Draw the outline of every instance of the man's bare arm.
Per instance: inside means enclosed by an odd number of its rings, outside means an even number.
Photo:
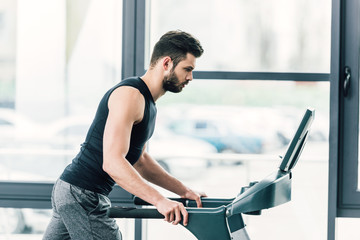
[[[188,219],[188,215],[183,205],[168,199],[161,195],[158,191],[148,184],[126,159],[126,155],[129,149],[132,126],[142,120],[145,104],[144,99],[139,91],[130,87],[120,87],[113,92],[110,97],[108,102],[109,112],[104,132],[103,145],[103,168],[117,184],[129,192],[147,201],[157,207],[158,211],[165,216],[165,220],[177,224],[182,219],[181,214],[184,218],[184,224],[187,224]]]
[[[156,160],[155,160],[144,150],[142,155],[134,166],[137,171],[148,181],[166,189],[178,195],[183,198],[191,199],[196,201],[198,207],[202,207],[201,197],[206,197],[205,193],[196,192],[187,187],[181,182],[167,172],[160,166]]]

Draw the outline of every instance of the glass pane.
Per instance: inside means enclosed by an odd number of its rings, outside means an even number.
[[[122,1],[115,0],[99,1],[85,1],[79,0],[50,2],[45,0],[41,0],[41,8],[32,1],[9,1],[1,1],[0,8],[0,64],[6,64],[6,71],[0,71],[0,180],[25,181],[54,181],[76,154],[85,138],[87,130],[94,116],[97,105],[104,92],[120,80],[121,70]]]
[[[355,236],[359,236],[360,235],[360,231],[359,227],[358,227],[360,223],[360,219],[358,218],[337,218],[336,221],[336,239],[339,240],[343,240],[352,239],[354,235]]]
[[[51,216],[51,210],[45,209],[16,208],[0,208],[0,239],[5,240],[41,240],[44,232],[50,220]],[[122,234],[123,240],[133,240],[134,230],[134,220],[117,220],[117,223],[122,230]]]
[[[279,155],[284,155],[286,147],[293,136],[307,107],[315,108],[315,118],[310,132],[310,136],[300,159],[293,171],[292,201],[272,209],[264,210],[261,216],[243,216],[250,237],[256,239],[287,239],[290,234],[294,240],[311,239],[321,239],[326,236],[327,226],[327,217],[328,144],[329,82],[324,82],[242,81],[208,80],[194,80],[179,94],[168,93],[157,101],[158,113],[156,131],[149,145],[149,152],[172,174],[191,188],[206,192],[209,197],[222,198],[235,197],[243,186],[247,186],[251,181],[259,181],[278,169],[280,162]],[[195,239],[186,229],[156,220],[148,220],[147,225],[147,240],[173,239]],[[175,195],[162,191],[167,196]]]
[[[0,208],[0,239],[41,239],[43,233],[51,217],[51,210],[38,209],[12,208]],[[22,234],[29,234],[30,236],[26,237]]]
[[[16,50],[16,40],[15,42],[16,30],[15,26],[16,24],[16,1],[6,0],[0,2],[0,70],[0,108],[5,107],[14,107],[15,95],[15,73],[16,69],[15,66],[16,58],[15,54]],[[0,121],[0,126],[8,123]]]
[[[180,3],[175,0],[152,0],[147,2],[149,6],[148,27],[148,39],[145,63],[147,69],[149,61],[149,53],[161,35],[170,30],[180,29],[189,32],[198,38],[202,44],[205,51],[203,57],[199,59],[197,70],[220,71],[260,71],[283,72],[321,72],[328,73],[330,69],[330,43],[331,1],[323,0],[318,1],[304,0],[289,1],[283,0],[258,0],[254,1],[236,0],[223,1],[219,0],[185,0]]]

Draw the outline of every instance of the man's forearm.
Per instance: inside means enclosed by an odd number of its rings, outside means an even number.
[[[118,160],[107,161],[111,163],[103,166],[104,169],[109,175],[119,186],[123,188],[127,191],[145,200],[154,205],[155,205],[160,201],[165,198],[155,189],[147,183],[144,180],[134,168],[130,165],[126,159],[116,159]]]
[[[149,154],[145,153],[134,166],[143,177],[150,182],[163,188],[179,195],[179,196],[183,196],[189,189],[181,182],[177,179],[168,173],[159,165],[157,161],[152,158]]]

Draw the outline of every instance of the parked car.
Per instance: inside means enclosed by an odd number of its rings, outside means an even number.
[[[162,117],[170,130],[177,134],[197,138],[206,141],[215,146],[218,152],[244,153],[249,154],[266,153],[281,149],[287,145],[293,136],[293,132],[298,123],[297,121],[303,113],[303,109],[299,109],[290,107],[246,107],[224,106],[214,106],[182,105],[176,108],[177,112],[175,112],[174,107],[162,109],[165,113],[167,112],[172,113]],[[315,123],[312,132],[315,139],[327,139],[326,127],[322,129],[317,128]],[[324,123],[320,126],[326,126]]]
[[[257,136],[245,133],[241,133],[235,130],[226,122],[222,120],[218,119],[211,119],[204,116],[203,118],[190,118],[174,120],[168,125],[171,130],[176,134],[182,135],[199,139],[203,140],[211,144],[216,148],[218,152],[248,153],[261,153],[263,146],[263,142],[261,138]]]

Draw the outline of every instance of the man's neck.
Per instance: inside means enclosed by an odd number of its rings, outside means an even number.
[[[163,85],[162,81],[163,77],[162,74],[155,72],[157,71],[148,70],[141,78],[146,84],[148,87],[151,93],[154,100],[155,101],[165,94],[166,91],[163,89]]]

